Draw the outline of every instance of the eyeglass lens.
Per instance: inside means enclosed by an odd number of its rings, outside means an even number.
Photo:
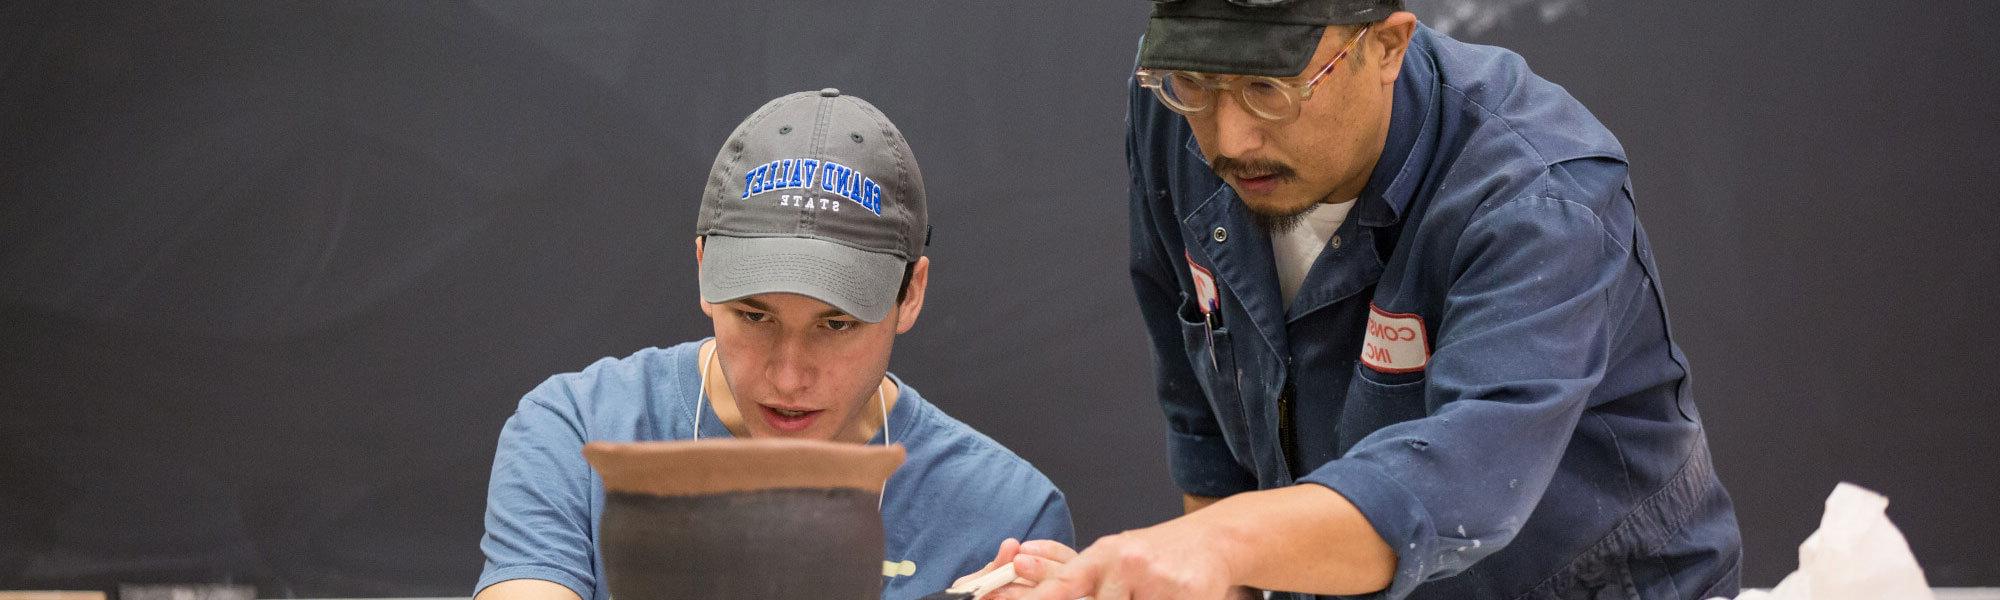
[[[1213,106],[1221,87],[1217,82],[1203,80],[1191,74],[1176,72],[1168,75],[1159,89],[1161,97],[1174,109],[1184,112],[1202,112]],[[1293,107],[1287,89],[1264,78],[1249,78],[1239,82],[1236,86],[1247,109],[1261,117],[1269,119],[1284,119]]]

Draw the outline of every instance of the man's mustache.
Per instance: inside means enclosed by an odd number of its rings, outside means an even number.
[[[1241,160],[1223,156],[1217,156],[1210,162],[1212,171],[1222,177],[1248,178],[1266,176],[1274,176],[1282,180],[1293,178],[1294,170],[1281,162],[1264,160]]]

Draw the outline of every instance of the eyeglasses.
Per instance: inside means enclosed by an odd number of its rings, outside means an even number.
[[[1186,71],[1141,69],[1135,74],[1141,86],[1151,89],[1165,106],[1183,115],[1192,116],[1204,113],[1215,104],[1220,92],[1234,90],[1241,105],[1254,115],[1270,122],[1287,122],[1297,117],[1300,103],[1311,98],[1314,87],[1353,49],[1370,27],[1365,26],[1347,42],[1339,53],[1305,83],[1293,85],[1277,78],[1266,76],[1224,76]]]

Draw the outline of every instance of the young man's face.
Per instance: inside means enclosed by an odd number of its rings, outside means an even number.
[[[1320,202],[1344,202],[1357,196],[1366,184],[1384,145],[1393,86],[1415,19],[1407,13],[1399,13],[1369,29],[1342,60],[1316,84],[1311,98],[1300,103],[1298,117],[1288,122],[1269,122],[1247,111],[1235,93],[1220,94],[1213,106],[1201,113],[1186,117],[1205,158],[1252,212],[1270,222],[1299,214]],[[1357,32],[1358,27],[1329,27],[1304,73],[1285,81],[1302,84],[1340,53]]]
[[[927,277],[928,258],[920,258],[904,298],[880,323],[866,323],[820,300],[792,293],[767,293],[719,304],[701,303],[702,309],[713,320],[717,358],[749,437],[810,439],[829,441],[854,430],[877,409],[874,400],[887,368],[895,336],[910,329],[920,310]]]

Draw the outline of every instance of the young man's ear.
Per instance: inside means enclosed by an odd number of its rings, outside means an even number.
[[[697,263],[697,279],[699,282],[700,268],[703,259],[704,239],[701,235],[694,238],[695,256]],[[706,315],[713,317],[713,305],[700,298],[698,293],[698,300],[701,311]]]
[[[927,286],[928,278],[929,256],[919,257],[912,270],[909,284],[902,300],[895,309],[898,314],[896,333],[900,334],[908,331],[914,324],[921,311]]]

